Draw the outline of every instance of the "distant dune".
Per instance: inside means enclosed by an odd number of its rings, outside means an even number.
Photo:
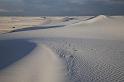
[[[29,27],[42,24],[43,23],[45,19],[43,19],[39,17],[0,17],[0,33],[5,33],[10,31],[16,29],[22,28]]]
[[[83,16],[79,17],[75,16],[69,17],[68,16],[64,17],[45,17],[37,18],[41,21],[37,23],[32,23],[33,20],[37,20],[38,19],[31,18],[25,19],[27,18],[21,18],[25,20],[21,21],[28,21],[30,22],[29,26],[16,28],[12,29],[8,32],[0,35],[0,82],[123,82],[124,80],[124,22],[124,16],[110,16],[100,15],[98,16]],[[4,19],[8,20],[10,19],[6,18]],[[17,19],[19,18],[13,18],[15,19],[13,20]],[[28,25],[28,23],[24,24]],[[2,28],[1,25],[0,28]]]
[[[100,15],[98,16],[91,17],[88,21],[87,19],[87,22],[91,23],[100,21],[110,18],[104,15]]]

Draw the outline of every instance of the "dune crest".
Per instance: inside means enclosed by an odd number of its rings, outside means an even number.
[[[92,23],[105,20],[109,18],[108,17],[104,15],[101,15],[93,17],[86,21],[88,23]]]
[[[0,72],[0,82],[36,82],[34,81],[39,82],[61,82],[62,80],[62,73],[63,75],[62,71],[61,73],[62,69],[61,67],[62,63],[60,63],[60,59],[57,56],[50,48],[45,45],[40,45],[42,44],[38,45],[27,57],[25,57],[19,61],[18,61],[14,64],[7,68],[7,69]]]

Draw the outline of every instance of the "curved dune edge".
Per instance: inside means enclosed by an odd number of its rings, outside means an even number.
[[[63,79],[63,74],[64,74],[62,70],[64,69],[62,69],[63,65],[62,67],[62,62],[59,61],[61,61],[57,56],[50,48],[45,45],[40,45],[42,44],[38,45],[38,47],[33,50],[31,54],[17,62],[9,67],[5,69],[0,72],[0,82],[61,82]]]
[[[85,21],[88,23],[92,23],[104,20],[108,19],[108,17],[104,15],[98,15],[100,16],[93,17],[90,19]]]

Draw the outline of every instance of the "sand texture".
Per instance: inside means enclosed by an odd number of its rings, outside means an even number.
[[[47,17],[44,19],[40,17],[42,24],[41,22],[33,26],[22,27],[9,30],[6,34],[4,31],[4,34],[0,34],[0,82],[123,82],[124,80],[124,22],[124,17],[122,16],[107,16],[102,15],[98,16],[83,16],[79,17],[73,16],[75,17]],[[6,20],[8,20],[7,17]],[[2,28],[1,25],[0,28]]]

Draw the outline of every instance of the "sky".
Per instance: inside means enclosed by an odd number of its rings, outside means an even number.
[[[124,15],[124,0],[0,0],[0,15],[3,16],[3,15],[6,16],[75,16],[98,15],[102,14],[103,15]]]

